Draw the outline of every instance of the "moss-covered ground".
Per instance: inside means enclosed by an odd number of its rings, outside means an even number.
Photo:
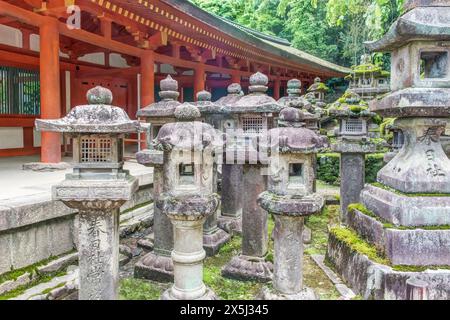
[[[325,253],[326,247],[328,224],[330,222],[336,221],[339,214],[338,210],[338,206],[328,206],[320,214],[309,217],[306,225],[312,229],[312,243],[305,248],[304,263],[304,284],[316,290],[321,299],[335,299],[339,298],[339,294],[332,283],[310,257],[308,253]],[[242,239],[238,236],[234,236],[230,242],[221,248],[220,252],[216,256],[207,258],[204,264],[204,281],[206,285],[213,289],[216,294],[223,300],[253,300],[262,287],[263,283],[239,281],[225,278],[221,275],[221,270],[224,265],[230,261],[233,256],[239,254]],[[170,284],[161,284],[146,280],[128,277],[121,280],[120,287],[120,299],[135,300],[147,300],[158,299],[163,291],[170,287]],[[272,259],[273,255],[273,243],[270,239],[269,247],[268,260]],[[269,218],[269,234],[271,234],[274,227],[273,217]]]

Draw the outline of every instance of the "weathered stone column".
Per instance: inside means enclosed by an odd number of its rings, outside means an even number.
[[[243,280],[255,280],[264,282],[271,280],[273,266],[270,262],[265,260],[268,248],[268,213],[257,204],[258,195],[266,190],[266,176],[261,173],[261,164],[243,164],[243,178],[242,183],[244,192],[243,193],[242,235],[242,253],[238,256],[233,257],[231,261],[222,269],[222,276]]]
[[[217,194],[204,197],[203,196],[169,197],[158,202],[163,212],[168,215],[174,226],[174,248],[172,252],[172,257],[174,264],[174,283],[172,287],[163,293],[161,300],[213,300],[217,299],[213,291],[206,287],[203,282],[203,261],[206,256],[205,250],[203,248],[203,224],[207,216],[214,213],[217,209],[219,201]]]
[[[169,282],[173,281],[173,262],[171,256],[171,252],[173,248],[173,228],[172,224],[167,216],[163,214],[156,204],[163,190],[164,181],[162,164],[164,163],[164,157],[163,152],[155,150],[143,150],[137,154],[137,159],[138,163],[148,166],[153,165],[153,190],[154,212],[154,220],[153,224],[154,240],[153,251],[148,253],[137,262],[135,266],[134,273],[135,277],[148,279],[161,282]]]
[[[96,87],[88,91],[87,96],[89,105],[77,106],[64,118],[56,120],[36,120],[37,130],[64,132],[72,136],[73,140],[73,151],[74,169],[72,174],[67,174],[64,181],[53,187],[53,199],[60,200],[67,206],[79,210],[79,256],[80,278],[79,300],[112,300],[117,298],[119,261],[119,207],[132,198],[133,193],[138,189],[138,181],[123,169],[123,146],[125,133],[139,132],[139,122],[131,121],[121,107],[111,106],[112,95],[110,90],[100,87]]]
[[[348,204],[360,202],[360,191],[364,188],[365,180],[365,153],[350,153],[342,152],[340,160],[340,195],[341,217],[341,221],[345,223]]]
[[[243,169],[242,165],[236,164],[224,164],[222,166],[221,195],[221,213],[218,220],[218,223],[220,227],[228,232],[240,235],[242,234],[243,188],[242,190],[243,173]]]

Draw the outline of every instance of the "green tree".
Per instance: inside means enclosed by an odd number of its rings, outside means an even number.
[[[280,0],[278,7],[277,14],[283,18],[285,22],[284,27],[284,33],[287,35],[286,38],[291,41],[294,47],[330,61],[343,62],[340,56],[340,50],[338,40],[339,33],[338,28],[329,26],[326,22],[326,0],[316,0],[316,3],[309,0]]]
[[[290,41],[294,47],[330,61],[343,65],[358,64],[360,55],[366,51],[362,42],[380,38],[400,14],[404,0],[219,0],[191,0],[191,2],[205,10],[259,31],[284,38]],[[377,61],[382,61],[386,64],[387,60],[385,56],[377,57]]]

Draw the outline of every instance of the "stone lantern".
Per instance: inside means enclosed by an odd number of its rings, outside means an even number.
[[[368,110],[368,105],[354,92],[348,90],[344,95],[329,107],[328,111],[330,116],[337,118],[339,125],[336,134],[338,138],[336,143],[332,145],[333,151],[341,153],[340,162],[340,184],[341,222],[346,223],[347,219],[347,208],[349,204],[359,202],[359,195],[365,184],[365,154],[376,152],[376,147],[368,140],[368,124],[371,118],[374,114]]]
[[[174,122],[175,118],[174,114],[175,110],[181,103],[177,101],[179,96],[178,87],[178,82],[169,75],[166,78],[160,81],[160,90],[159,94],[161,101],[153,103],[138,111],[137,116],[145,118],[147,122],[151,124],[151,133],[148,139],[148,149],[140,151],[136,154],[136,158],[139,163],[143,165],[153,167],[153,186],[154,218],[153,229],[154,235],[153,250],[145,255],[136,263],[134,271],[135,276],[161,282],[169,282],[173,280],[173,263],[171,257],[171,252],[173,248],[173,238],[172,225],[169,219],[166,215],[162,214],[155,204],[163,187],[163,168],[161,160],[163,156],[162,152],[157,150],[153,150],[152,142],[156,137],[164,124]]]
[[[243,171],[242,164],[234,163],[228,164],[225,158],[222,164],[221,197],[221,213],[219,217],[219,225],[224,229],[231,233],[241,234],[242,230],[242,190],[241,186],[243,175]],[[231,83],[227,89],[228,95],[217,100],[215,104],[223,107],[219,113],[220,121],[215,127],[225,133],[228,131],[233,131],[237,129],[237,119],[232,115],[233,109],[229,108],[225,109],[227,107],[233,106],[242,98],[243,94],[240,83]]]
[[[297,109],[289,107],[281,110],[280,117],[283,121],[278,128],[270,129],[266,142],[260,143],[260,147],[267,148],[270,154],[269,161],[270,169],[268,179],[268,190],[259,195],[258,202],[263,209],[273,214],[275,219],[274,240],[274,262],[273,291],[265,287],[260,295],[262,299],[312,300],[318,298],[311,289],[303,287],[302,280],[303,233],[304,217],[319,212],[323,206],[325,200],[319,195],[314,193],[315,171],[315,154],[319,149],[327,145],[326,138],[321,137],[312,131],[302,126],[302,113]]]
[[[154,142],[154,148],[164,152],[163,171],[163,189],[157,201],[158,208],[170,218],[174,228],[174,247],[171,254],[174,265],[174,285],[161,296],[165,300],[176,300],[215,299],[214,293],[203,284],[203,261],[206,255],[203,246],[203,225],[207,217],[215,213],[219,204],[219,197],[214,191],[213,165],[215,148],[222,148],[223,143],[222,138],[212,126],[194,120],[200,118],[200,113],[197,107],[189,103],[185,103],[176,108],[175,115],[177,122],[164,125],[159,132]]]
[[[240,130],[236,136],[227,133],[226,142],[226,163],[229,163],[229,155],[237,154],[237,163],[243,163],[243,173],[242,186],[243,202],[242,225],[242,252],[239,256],[235,256],[222,270],[222,274],[227,277],[245,280],[270,281],[272,265],[266,258],[268,246],[267,213],[257,203],[257,198],[260,193],[266,190],[266,176],[262,169],[265,161],[251,143],[253,139],[257,139],[261,135],[265,135],[269,129],[275,126],[275,121],[282,106],[266,94],[268,81],[268,77],[260,73],[256,73],[250,77],[250,94],[239,99],[237,103],[227,108],[230,113],[237,118],[237,126]]]
[[[316,77],[313,84],[307,89],[307,92],[313,94],[316,101],[316,105],[318,103],[324,103],[325,99],[325,95],[329,90],[329,88],[323,83],[319,77]]]
[[[370,55],[366,54],[361,56],[360,65],[350,67],[352,68],[352,72],[344,78],[349,81],[349,89],[356,93],[364,99],[368,100],[372,100],[378,95],[384,94],[390,91],[390,84],[389,80],[390,76],[390,72],[382,70],[382,68],[372,63]]]
[[[218,253],[221,247],[229,241],[232,237],[228,233],[218,227],[218,213],[216,212],[207,218],[203,229],[204,235],[203,242],[204,248],[208,256],[212,256]],[[197,102],[190,103],[198,108],[204,121],[217,129],[222,128],[223,117],[222,106],[216,103],[211,102],[211,93],[207,91],[201,91],[197,93]],[[222,165],[222,154],[221,152],[217,154],[218,158],[213,164],[214,168],[213,172],[214,176],[213,182],[215,194],[217,192],[218,178],[218,162]],[[218,131],[218,134],[224,135]],[[227,178],[225,178],[226,182]]]
[[[440,139],[449,120],[450,102],[450,47],[450,2],[440,0],[410,0],[405,2],[405,13],[395,21],[385,36],[380,40],[368,43],[367,47],[373,51],[391,52],[391,93],[370,102],[370,109],[384,117],[395,117],[394,125],[402,130],[405,138],[403,147],[392,160],[379,171],[376,185],[367,184],[361,193],[359,206],[349,210],[348,224],[354,231],[359,240],[368,242],[385,256],[384,263],[355,252],[349,259],[348,248],[336,232],[329,240],[328,255],[330,261],[342,275],[343,279],[366,298],[383,299],[408,299],[408,285],[420,282],[422,288],[426,288],[428,300],[450,300],[450,229],[450,161],[443,151]]]
[[[56,120],[36,120],[36,129],[42,131],[64,132],[73,138],[73,156],[74,164],[73,173],[67,175],[64,181],[52,188],[53,199],[61,201],[70,208],[77,209],[79,213],[79,248],[80,285],[79,300],[111,300],[117,298],[119,258],[119,207],[130,199],[138,187],[137,179],[129,175],[128,171],[123,170],[123,147],[125,134],[139,132],[139,122],[130,120],[124,109],[110,105],[112,101],[112,95],[110,90],[100,87],[96,87],[87,91],[87,99],[89,104],[75,107],[64,118]]]

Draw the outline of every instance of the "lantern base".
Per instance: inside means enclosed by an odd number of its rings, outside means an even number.
[[[173,282],[174,278],[174,271],[173,262],[171,256],[158,255],[154,252],[150,252],[143,257],[136,263],[134,271],[134,276],[137,278],[142,278],[159,282]]]
[[[240,255],[232,258],[232,259],[222,270],[222,275],[225,277],[239,280],[243,281],[247,281],[268,282],[272,280],[272,275],[273,265],[270,261],[266,261],[264,257],[252,257]]]
[[[217,228],[211,233],[207,233],[209,234],[204,233],[203,236],[203,247],[205,251],[207,256],[213,256],[217,254],[222,246],[229,242],[231,238],[230,234],[219,228]]]
[[[206,287],[206,291],[204,295],[199,298],[195,299],[196,300],[219,300],[219,298],[217,296],[210,288]],[[177,299],[171,295],[171,288],[169,288],[161,295],[160,300],[180,300],[178,299]]]
[[[242,235],[242,216],[240,215],[235,217],[231,216],[220,215],[218,218],[218,227],[222,229],[228,233],[234,235]]]

